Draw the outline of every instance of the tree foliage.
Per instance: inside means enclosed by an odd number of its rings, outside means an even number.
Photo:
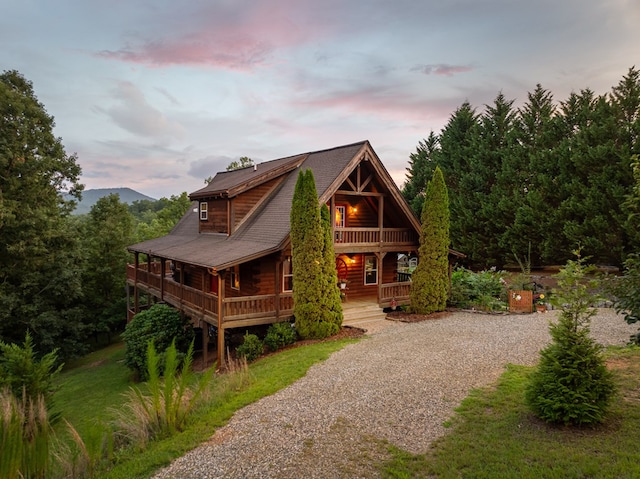
[[[145,378],[148,370],[147,353],[150,341],[158,354],[162,355],[174,342],[177,350],[185,354],[195,335],[188,319],[182,316],[179,311],[163,304],[155,304],[150,308],[135,315],[132,321],[128,323],[122,336],[126,346],[125,359],[125,364],[142,378]]]
[[[324,264],[325,236],[323,229],[314,177],[311,170],[306,170],[299,173],[295,187],[290,217],[293,278],[294,315],[296,323],[296,329],[301,338],[305,339],[314,338],[324,338],[339,331],[340,323],[333,321],[335,315],[322,309],[326,306],[326,300],[328,281]],[[337,280],[332,287],[337,287]]]
[[[547,422],[577,425],[595,424],[603,421],[615,392],[615,387],[612,374],[607,369],[602,353],[602,348],[589,336],[591,319],[596,312],[592,305],[596,298],[586,278],[589,268],[585,267],[582,259],[576,261],[570,260],[557,276],[558,287],[554,292],[554,304],[560,308],[561,312],[557,322],[550,324],[551,343],[540,352],[540,363],[532,375],[526,393],[527,404],[536,415]]]
[[[534,265],[566,263],[577,245],[597,263],[621,265],[629,254],[640,250],[640,236],[625,203],[635,184],[632,169],[632,157],[640,152],[640,71],[632,67],[608,95],[597,95],[589,89],[571,93],[567,99],[556,103],[551,93],[538,84],[521,108],[513,109],[513,101],[500,94],[480,114],[466,101],[453,114],[438,136],[430,134],[428,139],[420,143],[416,154],[412,154],[403,193],[416,212],[421,199],[421,179],[437,165],[442,169],[449,190],[452,247],[465,253],[469,264],[476,268],[495,266],[499,268],[511,261],[513,252],[522,254],[531,243],[531,257]]]
[[[6,342],[20,342],[29,331],[39,350],[47,352],[59,347],[62,358],[85,351],[86,326],[83,322],[81,271],[82,259],[77,232],[69,217],[75,201],[65,201],[61,192],[66,191],[75,199],[79,199],[82,187],[79,183],[80,169],[74,155],[67,155],[60,139],[53,135],[54,120],[36,97],[31,83],[15,71],[5,71],[0,78],[0,238],[0,337]]]
[[[441,169],[437,166],[427,187],[421,216],[422,226],[419,250],[418,254],[420,259],[417,267],[412,276],[412,284],[410,296],[412,310],[419,314],[427,314],[445,309],[449,290],[448,263],[449,241],[449,205],[447,189]]]
[[[235,160],[230,163],[226,168],[226,171],[231,171],[248,167],[253,166],[254,166],[254,163],[252,159],[248,157],[244,156],[239,158],[239,160]]]

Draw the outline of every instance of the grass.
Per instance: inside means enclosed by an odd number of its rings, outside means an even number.
[[[224,375],[214,381],[214,390],[210,400],[196,410],[181,432],[167,438],[149,443],[143,450],[126,449],[115,453],[115,466],[95,476],[106,478],[145,478],[209,438],[217,428],[223,426],[237,410],[265,396],[270,395],[294,382],[305,374],[310,366],[327,358],[333,352],[355,340],[341,340],[321,342],[290,349],[260,359],[249,366],[249,374],[244,376]],[[111,408],[123,402],[123,393],[131,387],[130,373],[123,363],[124,348],[121,343],[88,356],[65,371],[60,377],[60,387],[54,398],[62,417],[74,425],[81,435],[91,431],[91,425],[97,422],[108,423],[112,418]]]
[[[608,366],[614,371],[619,394],[605,423],[595,427],[564,427],[547,425],[533,416],[524,404],[524,393],[531,368],[510,365],[495,387],[473,391],[462,403],[451,422],[451,432],[434,443],[426,455],[414,455],[390,446],[391,460],[381,466],[385,478],[502,478],[623,478],[640,477],[640,453],[638,449],[640,438],[640,348],[609,349]]]

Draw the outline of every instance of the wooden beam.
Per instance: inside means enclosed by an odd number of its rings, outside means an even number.
[[[223,324],[224,316],[224,305],[223,301],[225,294],[225,280],[224,282],[225,270],[218,272],[218,310],[217,339],[217,368],[222,369],[224,365],[225,344]]]
[[[386,196],[386,194],[385,193],[377,192],[361,192],[345,190],[338,190],[337,189],[336,194],[348,195],[357,196],[370,196],[375,197]]]

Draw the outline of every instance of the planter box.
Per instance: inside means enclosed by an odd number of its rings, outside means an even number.
[[[529,290],[509,290],[508,294],[509,296],[509,311],[513,313],[533,313],[533,292]]]

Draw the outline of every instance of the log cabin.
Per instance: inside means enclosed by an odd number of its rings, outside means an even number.
[[[190,194],[193,206],[168,235],[130,246],[135,261],[128,265],[127,278],[129,294],[128,320],[150,303],[141,306],[141,291],[148,298],[171,305],[190,317],[194,326],[202,328],[206,364],[210,331],[216,332],[218,366],[223,364],[226,330],[291,320],[293,311],[291,249],[289,236],[292,199],[299,169],[313,170],[320,204],[327,203],[331,213],[337,273],[345,301],[352,298],[367,299],[381,308],[409,303],[410,275],[398,269],[399,257],[417,256],[421,225],[368,141],[358,143],[283,158],[236,170],[218,173],[207,186]]]

